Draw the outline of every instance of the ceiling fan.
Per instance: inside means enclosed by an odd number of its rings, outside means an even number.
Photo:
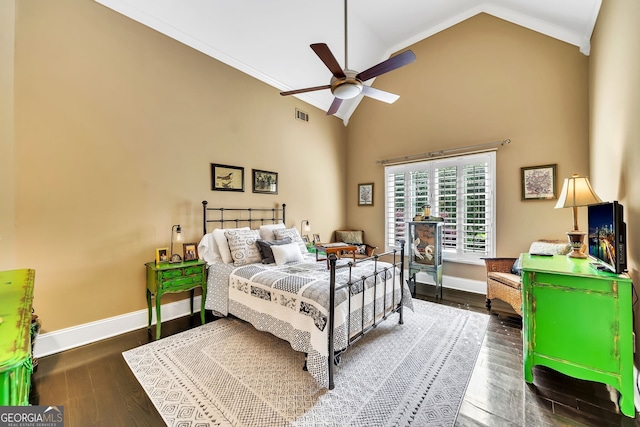
[[[405,51],[361,72],[348,69],[347,44],[348,40],[347,21],[347,0],[344,1],[345,31],[345,66],[343,70],[327,45],[323,43],[315,43],[310,45],[311,48],[333,74],[329,84],[325,85],[281,92],[279,93],[284,96],[320,90],[330,89],[335,98],[326,114],[331,115],[336,113],[345,99],[351,99],[361,94],[386,103],[394,103],[400,96],[362,84],[366,81],[409,64],[416,60],[415,54],[411,50]]]

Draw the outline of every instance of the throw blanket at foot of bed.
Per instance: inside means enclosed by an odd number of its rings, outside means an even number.
[[[403,326],[392,319],[382,323],[345,353],[336,371],[336,389],[330,390],[320,387],[314,379],[301,369],[304,356],[292,349],[288,343],[238,320],[222,319],[123,353],[125,359],[168,426],[205,424],[215,426],[358,426],[453,425],[483,340],[488,320],[486,315],[414,299],[414,312],[405,311]]]

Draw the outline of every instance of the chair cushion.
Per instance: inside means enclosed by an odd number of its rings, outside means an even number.
[[[341,242],[358,245],[363,245],[363,230],[354,230],[352,231],[335,231],[335,242]]]
[[[520,276],[511,273],[495,272],[488,272],[488,278],[495,281],[513,288],[516,289],[521,289],[521,285]]]

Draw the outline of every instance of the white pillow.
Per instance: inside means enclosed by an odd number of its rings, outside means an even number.
[[[213,233],[214,239],[217,245],[218,252],[222,260],[225,264],[229,264],[233,261],[229,247],[227,239],[224,233],[228,230],[249,230],[249,227],[241,227],[243,228],[221,229],[214,229]]]
[[[259,228],[260,238],[263,240],[271,241],[276,240],[275,235],[274,237],[273,230],[276,229],[284,229],[286,228],[284,224],[283,223],[279,223],[277,224],[273,224],[261,225]]]
[[[536,241],[531,244],[529,249],[529,253],[545,253],[552,254],[565,255],[571,251],[571,246],[567,243],[558,243],[548,242]]]
[[[217,245],[214,238],[213,233],[206,233],[203,237],[198,245],[198,252],[199,258],[203,260],[210,265],[221,258],[218,249]]]
[[[276,265],[282,265],[291,262],[300,262],[304,261],[303,257],[296,243],[289,243],[291,244],[280,245],[271,247],[274,257]]]
[[[240,266],[254,263],[258,263],[263,259],[256,243],[256,240],[260,238],[258,230],[248,230],[226,230],[224,233],[227,239],[232,257],[235,266]]]
[[[287,229],[277,229],[273,230],[274,235],[277,240],[281,240],[285,238],[291,238],[292,242],[298,245],[301,254],[306,254],[308,251],[306,245],[302,239],[298,231],[295,227]]]

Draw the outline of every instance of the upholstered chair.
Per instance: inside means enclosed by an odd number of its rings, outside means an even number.
[[[486,305],[487,309],[491,310],[491,301],[494,299],[499,299],[509,304],[518,315],[522,316],[522,303],[521,280],[519,268],[516,264],[518,258],[505,258],[484,258],[487,276],[487,284]],[[542,253],[559,254],[564,255],[571,251],[571,247],[566,240],[540,240],[532,243],[529,249],[529,253]]]
[[[367,258],[373,256],[377,248],[364,242],[364,230],[336,230],[334,233],[334,242],[341,242],[357,246],[356,258]]]

